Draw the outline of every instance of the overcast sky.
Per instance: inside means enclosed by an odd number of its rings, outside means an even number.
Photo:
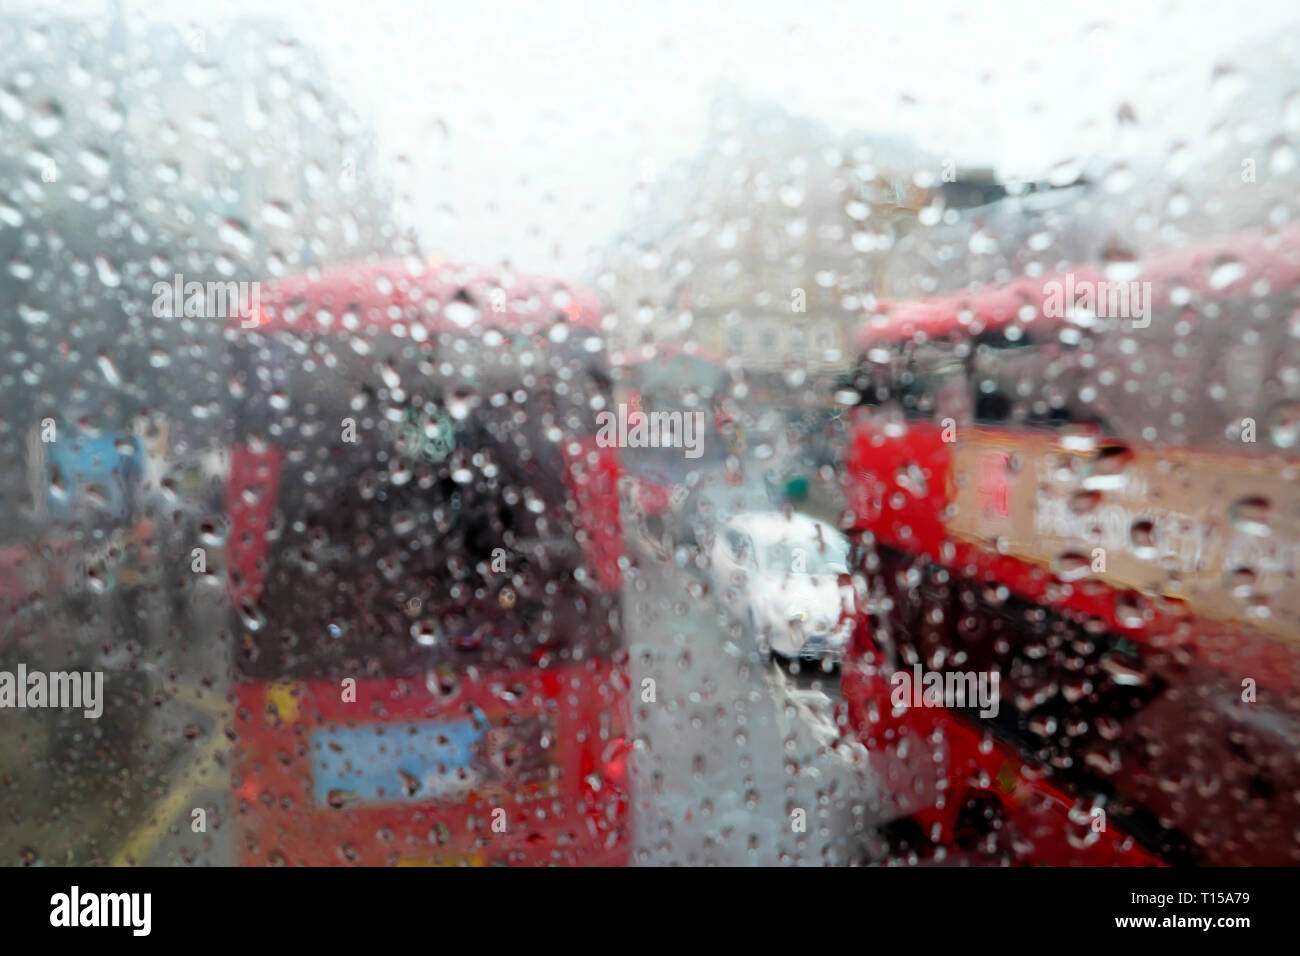
[[[1137,111],[1141,152],[1160,156],[1171,140],[1202,136],[1211,107],[1210,74],[1244,45],[1300,18],[1294,0],[1243,4],[1092,0],[1080,4],[1019,0],[1007,2],[738,2],[552,3],[454,4],[422,0],[164,0],[153,5],[124,0],[128,13],[203,25],[231,16],[277,16],[329,63],[334,87],[373,125],[401,193],[411,196],[399,214],[418,231],[425,246],[453,257],[492,261],[508,257],[527,269],[572,272],[585,266],[589,247],[605,242],[619,227],[629,191],[638,180],[700,148],[710,95],[721,80],[838,128],[910,134],[919,145],[964,165],[993,164],[1005,175],[1040,176],[1056,163],[1082,156],[1104,156],[1117,149],[1115,115],[1123,102]]]

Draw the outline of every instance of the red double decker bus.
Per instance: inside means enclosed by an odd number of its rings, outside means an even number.
[[[238,854],[242,864],[618,864],[630,849],[621,642],[617,451],[596,446],[595,415],[611,400],[597,304],[588,293],[553,281],[406,260],[371,266],[350,266],[263,286],[257,320],[229,323],[237,420],[226,495],[228,580],[238,631],[234,766]]]
[[[1192,863],[1293,865],[1300,861],[1300,763],[1300,592],[1296,589],[1300,461],[1300,231],[1290,228],[1234,237],[1138,263],[1021,280],[979,292],[883,306],[863,323],[844,481],[867,596],[842,677],[850,725],[869,750],[893,804],[887,835],[904,854],[973,854],[1001,862],[1064,864]],[[999,676],[999,706],[982,708],[965,694],[927,707],[899,689],[927,674]]]

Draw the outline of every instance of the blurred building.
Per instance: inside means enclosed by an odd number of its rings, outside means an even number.
[[[174,80],[146,85],[127,115],[127,133],[149,151],[135,166],[140,175],[175,179],[185,204],[147,203],[150,218],[184,234],[198,229],[211,235],[233,260],[248,260],[259,278],[267,274],[267,262],[290,274],[314,266],[361,259],[390,250],[394,233],[391,193],[375,166],[375,142],[365,126],[333,90],[320,56],[294,39],[273,19],[236,19],[217,30],[151,25],[133,59],[137,71],[160,71]]]
[[[767,102],[747,99],[725,88],[713,98],[707,139],[696,155],[675,164],[654,181],[643,184],[632,198],[625,227],[608,252],[604,284],[619,318],[615,344],[625,350],[650,341],[687,345],[738,364],[750,380],[783,379],[794,388],[810,377],[827,377],[848,367],[850,335],[866,294],[881,291],[888,251],[915,226],[929,193],[916,184],[915,170],[939,165],[902,138],[864,133],[837,135],[814,119],[791,115]]]
[[[1083,264],[1131,261],[1218,237],[1290,223],[1300,180],[1300,92],[1293,81],[1295,60],[1300,54],[1300,26],[1227,55],[1204,80],[1204,89],[1181,90],[1168,115],[1139,116],[1130,104],[1120,104],[1112,120],[1107,151],[1063,162],[1036,181],[1001,180],[992,169],[956,169],[955,181],[940,181],[932,185],[933,202],[921,224],[896,242],[876,286],[886,298],[907,299],[977,288],[1040,272],[1052,273]]]
[[[222,317],[155,316],[153,286],[181,274],[186,282],[257,281],[315,266],[391,253],[394,231],[391,194],[376,168],[370,135],[333,90],[322,61],[271,20],[228,21],[220,29],[182,28],[123,16],[86,20],[43,13],[0,17],[0,263],[1,344],[12,360],[0,369],[0,387],[16,412],[0,417],[0,490],[12,514],[24,513],[31,475],[24,474],[29,430],[43,419],[79,421],[110,434],[137,427],[141,416],[172,408],[167,430],[174,451],[218,446],[228,385]]]

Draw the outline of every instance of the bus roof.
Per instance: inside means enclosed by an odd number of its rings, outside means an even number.
[[[956,332],[965,334],[999,332],[1019,320],[1030,323],[1031,329],[1051,329],[1065,320],[1044,315],[1044,305],[1053,286],[1081,288],[1084,282],[1151,282],[1151,306],[1167,305],[1174,290],[1181,287],[1200,299],[1220,299],[1240,294],[1262,279],[1275,291],[1300,285],[1300,227],[1292,226],[1281,229],[1241,234],[1135,262],[1133,270],[1114,270],[1109,274],[1093,263],[1070,271],[1036,277],[1022,277],[1005,284],[972,292],[954,293],[917,301],[878,302],[875,313],[862,320],[855,337],[859,349],[879,342],[902,342],[920,333],[932,339]]]
[[[261,283],[258,331],[296,330],[322,333],[385,332],[400,324],[418,324],[431,332],[454,331],[480,324],[524,332],[543,331],[561,320],[593,331],[601,328],[602,310],[593,292],[555,279],[408,257],[374,264],[348,264]],[[233,315],[228,322],[242,328],[242,318]]]

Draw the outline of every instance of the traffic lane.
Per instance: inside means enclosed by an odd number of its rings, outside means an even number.
[[[624,618],[632,677],[635,754],[632,764],[638,863],[653,865],[688,864],[755,865],[848,863],[861,859],[860,830],[873,819],[871,781],[861,754],[840,737],[833,716],[838,692],[835,676],[804,673],[792,676],[761,661],[747,623],[717,602],[700,578],[661,553],[648,553],[632,542],[629,553],[636,555],[624,591]]]
[[[215,718],[195,710],[180,691],[203,681],[206,700],[224,701],[227,673],[223,658],[228,641],[221,632],[222,617],[201,610],[189,617],[193,625],[164,616],[149,595],[126,594],[114,587],[83,602],[49,601],[28,640],[14,652],[32,668],[94,671],[103,674],[102,714],[87,720],[79,711],[48,708],[17,709],[0,729],[0,775],[12,781],[3,805],[8,825],[0,830],[0,860],[30,864],[93,865],[116,862],[144,862],[143,854],[122,852],[127,848],[152,848],[157,838],[141,841],[140,834],[162,834],[177,825],[182,810],[168,810],[181,794],[185,809],[184,832],[189,832],[188,812],[192,807],[184,771],[212,740],[227,745]],[[204,859],[210,848],[204,844],[190,856]],[[209,767],[204,773],[214,782],[223,771]]]

